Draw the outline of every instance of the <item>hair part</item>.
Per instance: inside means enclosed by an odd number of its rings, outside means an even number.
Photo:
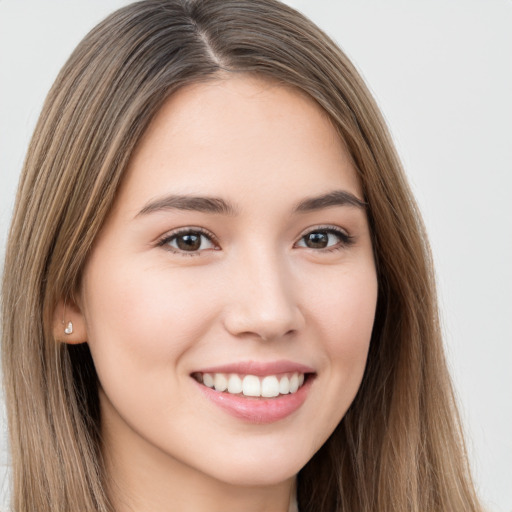
[[[15,511],[96,510],[102,512],[112,511],[102,456],[97,378],[87,344],[71,346],[55,341],[52,327],[55,307],[60,300],[77,301],[82,271],[92,247],[110,210],[131,155],[152,118],[171,94],[189,84],[228,77],[233,73],[248,73],[294,87],[314,99],[331,118],[354,161],[366,200],[378,273],[379,298],[367,365],[360,390],[340,425],[299,475],[298,498],[301,512],[395,511],[438,512],[442,510],[480,511],[470,478],[460,425],[442,348],[431,259],[422,222],[381,114],[359,74],[344,54],[319,28],[293,9],[273,0],[147,0],[123,7],[93,29],[77,47],[58,76],[46,100],[27,154],[19,186],[6,256],[2,293],[3,363],[13,466],[13,507]]]

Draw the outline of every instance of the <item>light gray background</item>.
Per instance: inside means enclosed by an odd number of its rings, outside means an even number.
[[[356,63],[377,99],[387,119],[421,207],[430,236],[437,268],[441,307],[447,350],[469,441],[471,459],[479,491],[491,511],[512,512],[512,228],[512,0],[288,0],[290,4],[302,10],[328,32]],[[46,93],[63,62],[85,33],[109,12],[130,2],[118,0],[0,0],[0,256],[3,260],[5,241],[18,177],[27,145]],[[0,474],[1,502],[7,502],[8,457],[4,419],[2,420]]]

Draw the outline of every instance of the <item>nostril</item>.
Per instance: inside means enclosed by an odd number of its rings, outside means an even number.
[[[255,266],[246,267],[245,276],[235,276],[234,287],[232,291],[231,302],[226,305],[224,320],[225,327],[232,334],[238,337],[248,338],[252,336],[269,341],[293,336],[303,328],[305,321],[296,296],[294,290],[290,288],[290,280],[286,279],[286,272],[274,268],[275,262],[268,262],[264,272],[257,269],[264,264],[259,259]],[[268,273],[272,271],[272,276]]]
[[[239,338],[257,338],[266,341],[272,341],[284,338],[292,338],[300,331],[304,323],[301,313],[293,311],[285,311],[277,312],[273,315],[261,313],[254,309],[251,311],[232,311],[225,317],[224,322],[227,331]]]

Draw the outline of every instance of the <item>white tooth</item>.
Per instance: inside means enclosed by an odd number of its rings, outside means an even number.
[[[242,391],[245,396],[249,396],[256,397],[261,395],[261,387],[259,378],[253,375],[246,375],[243,379],[243,391]]]
[[[233,374],[229,376],[227,389],[229,393],[234,394],[238,394],[242,392],[242,382],[241,378],[237,375]]]
[[[283,394],[288,394],[290,391],[290,384],[289,380],[287,376],[283,376],[285,377],[282,377],[279,383],[279,393],[285,395]]]
[[[303,384],[305,379],[305,375],[302,373],[300,374],[299,375],[299,386],[300,388]]]
[[[261,397],[275,397],[279,395],[279,382],[276,376],[268,376],[263,379],[261,385]]]
[[[299,381],[298,374],[296,373],[294,373],[290,379],[290,393],[295,393],[298,389],[299,385]]]
[[[227,388],[228,383],[226,378],[224,374],[218,373],[214,375],[214,386],[216,391],[225,391]]]
[[[204,385],[210,388],[213,388],[214,386],[214,380],[211,374],[205,373],[204,375],[203,373],[202,380]]]

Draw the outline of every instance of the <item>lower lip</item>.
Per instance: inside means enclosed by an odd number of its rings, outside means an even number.
[[[251,397],[246,397],[242,395],[236,395],[225,392],[220,392],[196,382],[200,389],[208,399],[228,413],[235,417],[251,423],[272,423],[283,419],[289,416],[302,406],[306,399],[313,380],[313,375],[309,375],[304,383],[298,391],[292,394],[283,395],[273,398]]]

